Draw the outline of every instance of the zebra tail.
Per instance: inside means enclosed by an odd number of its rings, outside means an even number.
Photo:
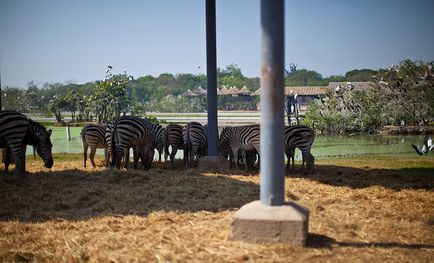
[[[117,160],[116,143],[116,134],[117,132],[116,125],[114,125],[112,130],[111,137],[111,158],[112,158],[111,162],[111,166],[112,168],[116,168],[117,162],[116,164]]]
[[[166,162],[166,156],[170,155],[169,154],[169,149],[168,134],[166,131],[164,135],[163,148],[163,152],[165,160]]]

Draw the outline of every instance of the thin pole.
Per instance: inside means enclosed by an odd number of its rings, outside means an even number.
[[[261,147],[260,152],[261,156],[260,161],[260,201],[266,205],[276,206],[283,205],[284,199],[284,78],[283,74],[284,70],[284,0],[261,0],[262,51],[261,72]]]
[[[216,57],[216,13],[215,0],[206,0],[206,41],[207,63],[207,90],[208,120],[208,156],[217,156],[217,141],[218,137],[217,124],[217,75],[216,64],[217,66]]]

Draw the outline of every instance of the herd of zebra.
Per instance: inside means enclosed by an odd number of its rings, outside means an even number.
[[[145,118],[130,116],[121,116],[114,123],[104,127],[97,124],[88,124],[81,131],[81,137],[83,145],[83,164],[86,169],[87,153],[90,147],[89,159],[93,167],[96,167],[94,159],[97,148],[103,148],[105,152],[105,166],[119,169],[123,159],[124,167],[128,168],[130,148],[132,150],[135,170],[140,159],[145,170],[150,169],[154,156],[154,151],[157,149],[160,163],[163,152],[166,161],[169,157],[173,168],[175,156],[178,150],[183,150],[184,163],[187,168],[200,157],[207,155],[208,142],[207,135],[207,125],[203,125],[197,122],[191,122],[184,126],[177,124],[169,124],[165,127],[159,124],[154,124]],[[26,145],[34,145],[38,153],[44,161],[46,167],[51,168],[53,164],[51,149],[52,145],[50,140],[51,130],[47,130],[41,125],[29,119],[21,113],[9,111],[0,112],[0,148],[6,148],[5,163],[5,169],[8,169],[11,154],[15,161],[18,173],[25,173],[25,151]],[[224,127],[220,134],[218,142],[218,151],[220,155],[231,161],[231,165],[237,168],[241,162],[247,171],[257,159],[259,161],[260,146],[260,125],[246,125],[244,126]],[[288,160],[286,168],[289,169],[292,159],[292,169],[294,169],[294,149],[299,148],[302,154],[302,170],[306,162],[307,172],[314,172],[314,158],[310,152],[315,136],[314,131],[308,127],[300,125],[285,127],[285,153]]]

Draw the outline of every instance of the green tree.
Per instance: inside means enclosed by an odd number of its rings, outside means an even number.
[[[285,78],[285,85],[290,86],[309,86],[328,85],[323,80],[322,75],[315,71],[314,71],[303,69],[299,70],[298,70],[291,72],[288,73]]]
[[[114,75],[108,79],[105,80],[98,83],[97,84],[94,95],[92,101],[94,106],[93,111],[99,123],[108,123],[112,122],[121,115],[125,115],[126,113],[130,112],[130,100],[128,96],[127,97],[126,86],[130,82],[130,77],[125,74],[121,74],[117,75]]]
[[[64,98],[60,96],[54,95],[50,101],[49,102],[49,110],[53,113],[54,113],[56,120],[58,123],[62,123],[62,119],[61,112],[62,110],[66,105]]]
[[[373,75],[377,74],[376,73],[376,71],[369,69],[359,69],[361,70],[356,69],[346,73],[345,76],[346,81],[355,82],[363,82],[372,81],[373,79]]]

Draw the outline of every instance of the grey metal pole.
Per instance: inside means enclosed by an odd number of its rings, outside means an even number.
[[[261,136],[260,140],[261,146],[260,152],[261,156],[260,160],[260,201],[264,204],[274,206],[283,205],[284,201],[284,75],[284,0],[261,0],[262,55],[261,68]]]
[[[217,156],[217,141],[218,137],[217,122],[217,86],[216,53],[216,13],[215,0],[206,0],[206,41],[207,63],[207,90],[208,120],[208,156]]]

